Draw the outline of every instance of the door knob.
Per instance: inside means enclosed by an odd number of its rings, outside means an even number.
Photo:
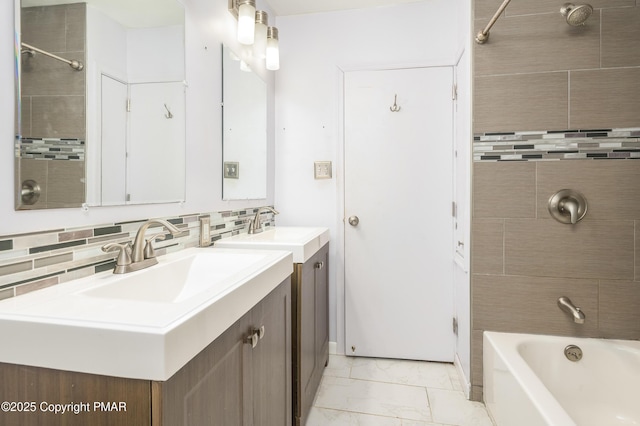
[[[356,226],[359,224],[359,218],[356,216],[352,216],[348,218],[348,221],[350,225],[355,227]]]

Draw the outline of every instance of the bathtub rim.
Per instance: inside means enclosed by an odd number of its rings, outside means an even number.
[[[518,345],[524,341],[533,338],[576,338],[569,336],[558,336],[534,334],[499,332],[491,331],[483,331],[483,386],[486,386],[486,376],[488,372],[485,368],[484,362],[486,354],[485,350],[488,344],[505,365],[516,381],[538,412],[548,425],[568,426],[577,424],[562,406],[528,364],[518,351]],[[486,399],[483,391],[483,400],[488,407]]]

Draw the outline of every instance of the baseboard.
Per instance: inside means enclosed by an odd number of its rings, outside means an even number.
[[[337,354],[337,342],[335,342],[329,341],[329,354],[333,354],[333,355]]]
[[[467,399],[470,399],[471,393],[471,385],[466,376],[463,369],[459,358],[456,352],[454,360],[454,365],[456,369],[458,374],[459,382]]]

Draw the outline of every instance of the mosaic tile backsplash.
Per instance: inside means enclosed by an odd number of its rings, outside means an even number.
[[[104,253],[100,247],[110,242],[122,242],[133,239],[138,229],[147,219],[143,220],[100,225],[92,227],[61,229],[25,234],[0,236],[0,300],[72,280],[114,269],[116,252]],[[254,217],[257,208],[188,215],[164,218],[182,230],[181,234],[173,236],[164,230],[160,231],[161,226],[149,228],[148,234],[155,230],[166,233],[165,240],[156,242],[154,246],[157,256],[199,245],[199,218],[204,217],[211,217],[211,242],[247,231],[250,219]],[[275,224],[272,213],[265,212],[261,214],[263,224],[266,228]]]
[[[84,140],[78,139],[28,138],[22,138],[19,144],[20,158],[26,158],[48,160],[85,160],[85,144]]]
[[[629,128],[627,129],[608,129],[520,132],[486,133],[474,135],[473,150],[474,161],[543,161],[581,159],[640,159],[640,128]]]

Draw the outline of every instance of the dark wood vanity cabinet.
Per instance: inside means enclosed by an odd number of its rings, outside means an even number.
[[[291,304],[290,279],[287,279],[204,350],[166,382],[154,382],[153,421],[151,426],[202,425],[238,426],[247,425],[260,426],[291,425],[292,396],[291,381]]]
[[[0,411],[0,424],[4,426],[76,425],[109,426],[178,426],[183,425],[206,426],[292,426],[291,278],[287,278],[248,312],[170,378],[163,382],[112,377],[0,363],[0,401],[15,401],[15,411]],[[66,410],[83,410],[78,413],[54,413],[43,409],[56,409],[52,404],[84,403],[88,406],[67,406]],[[104,402],[96,408],[93,404]]]
[[[292,278],[293,314],[293,352],[294,372],[293,401],[295,422],[296,426],[305,424],[321,379],[324,368],[328,364],[329,350],[329,320],[328,287],[328,258],[329,244],[327,243],[312,257],[303,264],[299,263],[295,264]]]

